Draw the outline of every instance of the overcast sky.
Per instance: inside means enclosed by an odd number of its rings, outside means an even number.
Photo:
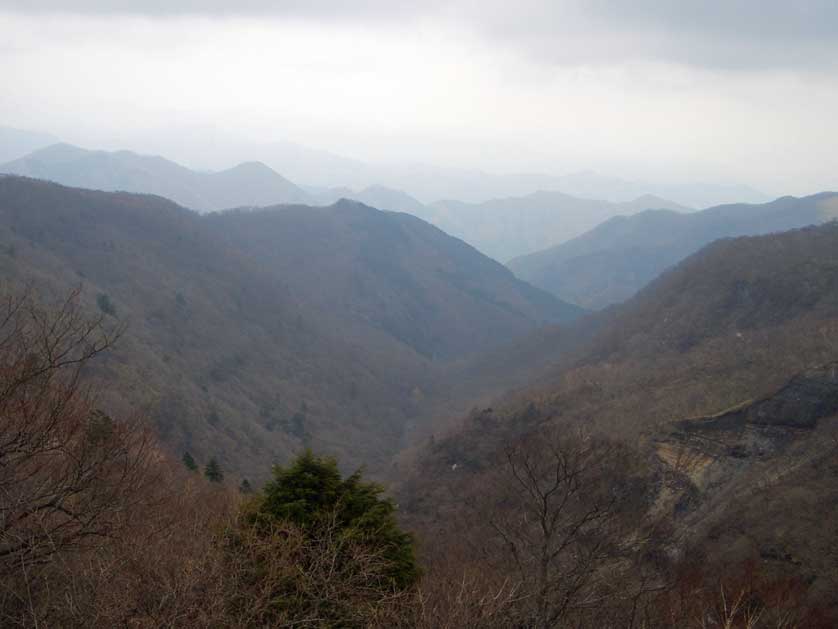
[[[256,141],[287,140],[370,161],[416,161],[502,172],[538,171],[556,174],[589,169],[626,177],[661,181],[706,180],[748,183],[775,195],[838,188],[838,2],[797,0],[658,1],[644,0],[474,0],[470,1],[282,0],[0,0],[0,124],[49,132],[89,147],[153,149],[189,130],[208,129],[231,138]]]

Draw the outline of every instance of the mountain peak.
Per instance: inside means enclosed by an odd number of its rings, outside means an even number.
[[[350,198],[342,197],[328,207],[330,207],[334,209],[343,211],[352,210],[369,210],[378,211],[378,210],[360,201]]]
[[[25,157],[0,167],[0,171],[52,181],[70,186],[111,191],[121,190],[130,192],[154,194],[168,198],[185,207],[206,211],[245,206],[264,206],[288,203],[305,203],[311,200],[305,192],[261,162],[244,162],[230,169],[218,172],[198,172],[159,156],[142,155],[131,151],[92,151],[64,143],[57,143],[34,152]]]
[[[61,161],[76,159],[89,155],[92,151],[64,142],[58,142],[32,152],[16,161],[17,162],[29,159],[47,160],[56,162]]]
[[[279,174],[264,163],[260,161],[244,161],[227,170],[232,171],[236,171],[269,172],[275,174]]]

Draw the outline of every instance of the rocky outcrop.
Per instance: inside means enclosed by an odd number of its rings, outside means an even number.
[[[674,423],[672,432],[655,443],[657,456],[668,472],[680,477],[682,489],[685,480],[701,492],[724,485],[755,462],[766,461],[781,453],[796,440],[809,434],[821,420],[838,414],[838,361],[807,370],[795,376],[779,389],[756,400],[749,400],[714,415],[685,419]]]

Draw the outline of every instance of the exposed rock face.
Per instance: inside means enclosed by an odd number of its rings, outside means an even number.
[[[687,419],[674,423],[675,431],[660,444],[665,452],[670,453],[677,443],[715,459],[724,456],[743,458],[753,454],[760,455],[775,451],[796,435],[798,431],[806,431],[815,427],[819,420],[838,413],[838,363],[831,363],[798,374],[777,391],[755,401],[749,400],[715,415]],[[672,454],[664,454],[664,460],[670,462]]]
[[[675,423],[673,433],[656,443],[656,453],[669,472],[680,478],[676,483],[682,491],[686,489],[684,482],[691,486],[689,494],[702,493],[712,488],[718,489],[736,480],[737,476],[756,462],[766,462],[785,451],[794,441],[807,436],[817,427],[819,421],[838,414],[838,363],[831,363],[801,372],[776,391],[757,400],[750,400],[714,415],[682,420]]]
[[[833,363],[822,367],[810,370],[793,378],[790,382],[774,395],[758,402],[746,409],[744,413],[744,420],[749,423],[770,426],[782,426],[792,428],[814,428],[818,420],[838,413],[838,363]]]

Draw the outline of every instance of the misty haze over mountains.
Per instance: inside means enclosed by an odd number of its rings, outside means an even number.
[[[838,4],[825,0],[600,1],[214,0],[0,0],[0,434],[0,628],[267,629],[833,629],[838,626],[838,278]]]
[[[50,180],[67,185],[111,191],[139,192],[167,197],[188,208],[205,211],[284,204],[330,205],[347,198],[375,207],[412,214],[461,239],[498,261],[509,261],[509,267],[522,278],[568,302],[596,309],[627,299],[672,264],[716,238],[770,232],[819,223],[836,217],[833,198],[823,195],[797,200],[780,199],[765,205],[721,205],[701,211],[652,194],[643,194],[626,202],[618,200],[643,189],[643,184],[600,176],[590,171],[559,177],[528,175],[493,177],[484,173],[415,167],[410,174],[421,179],[427,175],[439,185],[447,181],[470,197],[469,190],[502,190],[545,183],[587,194],[591,198],[576,197],[556,189],[483,201],[439,200],[426,204],[405,191],[377,184],[365,187],[297,185],[263,163],[249,160],[222,171],[195,171],[159,156],[147,156],[128,151],[91,151],[63,143],[52,143],[52,136],[1,127],[9,155],[47,144],[0,166],[0,172]],[[348,179],[358,181],[373,172],[372,167],[356,161],[281,142],[268,150],[268,155],[298,174],[307,172],[320,181]],[[737,194],[746,199],[763,198],[761,194],[745,187],[692,185],[658,186],[683,198],[704,199]],[[377,174],[404,181],[405,174],[392,169]]]
[[[46,179],[69,185],[105,190],[149,193],[167,197],[186,207],[206,211],[238,207],[255,207],[283,203],[331,204],[342,198],[355,199],[371,206],[410,213],[428,221],[500,261],[535,252],[576,237],[605,219],[648,209],[690,210],[688,206],[649,194],[631,197],[643,185],[604,177],[589,172],[561,177],[530,175],[495,177],[482,173],[455,172],[417,167],[411,171],[410,177],[428,177],[439,185],[447,180],[454,188],[437,188],[441,192],[457,188],[468,198],[494,190],[514,190],[536,185],[556,186],[551,192],[540,188],[528,194],[473,203],[457,200],[439,200],[426,204],[404,191],[377,184],[354,190],[350,187],[299,185],[260,162],[247,161],[223,171],[194,171],[162,157],[141,155],[128,151],[92,151],[61,143],[49,145],[0,165],[0,172]],[[739,194],[752,198],[761,194],[742,188],[695,185],[665,188],[690,199]],[[319,159],[320,153],[294,147],[281,163],[300,174],[300,164],[308,159]],[[8,130],[10,138],[29,138],[21,147],[33,146],[49,140],[48,136]],[[355,162],[334,176],[358,178],[361,163]],[[377,173],[409,185],[420,185],[393,171]],[[578,190],[590,198],[580,198],[558,191],[562,188]],[[334,165],[339,158],[326,155],[326,161]],[[628,197],[629,201],[609,201]]]
[[[768,200],[764,194],[746,186],[693,183],[681,184],[659,184],[628,181],[587,171],[563,176],[540,174],[517,174],[495,175],[475,170],[443,168],[420,163],[400,165],[376,165],[287,142],[277,142],[272,144],[232,145],[227,151],[216,144],[203,148],[213,154],[220,153],[221,157],[210,161],[200,150],[190,151],[181,147],[172,147],[174,160],[184,160],[185,164],[198,163],[204,169],[223,170],[238,162],[261,162],[302,187],[311,187],[315,190],[350,189],[358,193],[369,187],[381,186],[403,191],[426,205],[446,198],[477,204],[501,197],[522,196],[540,190],[558,191],[573,196],[617,202],[628,202],[647,194],[663,197],[685,206],[700,208],[734,201],[759,202]],[[0,139],[16,136],[28,137],[23,149],[8,157],[3,162],[22,157],[36,148],[45,148],[56,141],[50,136],[0,127]],[[187,147],[195,140],[185,139],[183,145]],[[399,210],[408,211],[403,207],[392,207]]]
[[[716,239],[779,232],[838,219],[838,193],[824,193],[803,198],[785,197],[763,205],[732,204],[720,206],[689,214],[660,210],[645,210],[634,215],[611,218],[583,235],[548,249],[513,259],[507,264],[519,277],[564,299],[588,308],[600,308],[626,300],[667,268]]]
[[[653,208],[680,210],[690,209],[673,202],[651,195],[644,195],[630,201],[616,203],[594,199],[581,199],[559,192],[538,191],[521,197],[491,200],[480,204],[469,204],[456,201],[440,201],[431,205],[419,216],[439,226],[448,232],[464,239],[498,260],[507,261],[514,257],[539,250],[553,243],[560,243],[583,233],[609,218]]]
[[[4,163],[21,157],[37,150],[59,142],[58,138],[47,134],[21,130],[0,126],[0,163]]]
[[[0,172],[4,172],[55,181],[68,185],[110,191],[142,192],[167,197],[186,207],[206,211],[246,205],[255,206],[309,201],[309,197],[303,190],[262,164],[255,162],[242,163],[230,169],[212,173],[196,172],[160,157],[143,156],[127,151],[113,152],[89,151],[66,144],[54,144],[0,166]]]

